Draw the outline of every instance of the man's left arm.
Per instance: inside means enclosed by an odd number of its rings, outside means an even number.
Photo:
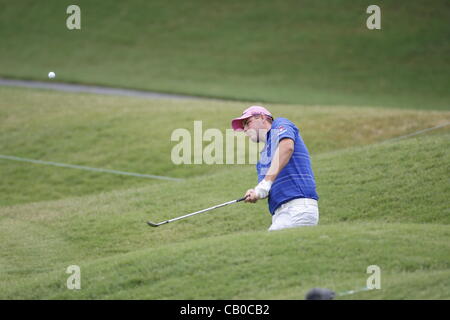
[[[262,199],[267,197],[270,190],[272,184],[275,180],[278,175],[281,171],[288,163],[294,151],[294,141],[289,138],[285,138],[280,141],[278,146],[272,159],[271,165],[267,172],[264,179],[253,189],[247,191],[246,195],[247,196],[246,202],[255,202],[259,199]]]

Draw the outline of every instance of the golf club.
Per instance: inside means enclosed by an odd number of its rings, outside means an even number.
[[[183,219],[194,215],[212,210],[221,207],[242,201],[246,199],[246,197],[242,198],[223,203],[212,207],[195,212],[178,217],[157,223],[152,222],[147,220],[147,224],[150,226],[155,227],[175,221]]]

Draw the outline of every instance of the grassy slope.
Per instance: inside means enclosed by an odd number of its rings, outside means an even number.
[[[448,21],[450,19],[447,0],[436,0],[431,4],[426,0],[405,1],[387,0],[382,3],[382,31],[369,31],[366,27],[366,9],[372,1],[332,1],[320,2],[311,0],[271,2],[249,1],[203,2],[175,1],[96,1],[78,0],[82,13],[82,30],[69,32],[65,27],[66,7],[74,1],[49,0],[44,4],[29,0],[13,3],[0,0],[0,39],[0,75],[43,80],[50,69],[56,71],[58,80],[99,84],[249,100],[256,99],[281,103],[364,105],[409,107],[427,109],[449,109],[450,94],[448,89],[450,48]]]
[[[255,173],[248,168],[232,168],[179,183],[161,184],[85,197],[0,208],[2,298],[179,298],[302,299],[306,290],[314,286],[324,286],[340,291],[363,287],[368,276],[365,272],[368,265],[377,264],[382,268],[382,290],[363,293],[354,297],[372,299],[434,298],[449,299],[449,213],[446,205],[449,147],[449,132],[445,131],[408,140],[362,147],[314,156],[314,162],[321,198],[321,225],[315,228],[297,229],[273,233],[266,233],[270,218],[263,202],[255,205],[240,204],[156,229],[149,229],[144,223],[146,219],[161,220],[236,197],[239,189],[245,189]],[[65,289],[65,268],[72,263],[82,267],[82,290],[75,292]]]
[[[187,178],[225,170],[227,165],[174,165],[170,159],[171,149],[178,143],[170,141],[171,133],[178,128],[186,128],[193,134],[193,120],[203,120],[203,132],[210,128],[217,128],[224,133],[229,127],[230,119],[240,114],[247,103],[210,101],[182,101],[150,100],[10,88],[0,88],[0,154],[72,164],[181,178]],[[316,154],[378,142],[450,121],[449,112],[411,111],[350,107],[300,106],[269,104],[268,106],[275,116],[284,116],[297,123],[312,154]],[[103,192],[111,190],[150,185],[159,181],[17,162],[0,159],[2,178],[0,182],[0,206]]]
[[[365,29],[365,8],[372,3],[347,1],[259,3],[231,1],[194,5],[188,2],[110,1],[106,2],[78,1],[82,9],[83,29],[79,33],[65,30],[65,8],[74,2],[52,0],[43,5],[28,0],[13,4],[0,0],[0,76],[41,79],[52,69],[60,80],[243,99],[274,101],[298,105],[266,104],[276,116],[285,116],[297,123],[312,154],[320,197],[321,223],[319,227],[266,233],[270,220],[265,203],[239,204],[152,230],[144,221],[166,219],[240,196],[255,180],[253,166],[174,166],[170,161],[170,133],[176,128],[192,129],[193,120],[204,120],[203,128],[228,129],[230,119],[248,103],[207,101],[171,102],[5,88],[0,88],[0,154],[128,171],[186,178],[184,182],[162,182],[0,160],[0,268],[1,298],[242,299],[301,299],[310,287],[327,287],[340,292],[365,286],[367,265],[378,264],[382,271],[382,290],[362,293],[347,298],[388,299],[450,299],[448,187],[449,127],[416,138],[379,144],[374,143],[450,121],[448,112],[363,108],[359,106],[389,106],[448,110],[449,54],[448,4],[444,1],[382,2],[382,32]],[[66,268],[73,263],[82,266],[82,290],[75,292],[66,289]],[[315,104],[346,105],[339,107],[309,106]]]

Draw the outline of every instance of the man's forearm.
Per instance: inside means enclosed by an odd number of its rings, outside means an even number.
[[[293,153],[294,149],[294,143],[292,139],[288,139],[281,140],[277,149],[272,159],[271,166],[266,174],[264,179],[268,181],[274,182],[276,178],[281,171],[288,163]]]

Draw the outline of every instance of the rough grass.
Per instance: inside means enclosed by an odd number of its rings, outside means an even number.
[[[448,299],[450,290],[447,279],[449,275],[449,213],[446,204],[449,149],[449,132],[445,131],[394,142],[375,144],[315,155],[313,159],[320,196],[321,222],[319,226],[267,233],[270,220],[265,203],[234,205],[154,229],[145,224],[146,220],[163,220],[238,197],[254,180],[254,168],[242,167],[227,168],[180,182],[168,182],[80,197],[11,206],[0,208],[0,225],[2,298],[13,299],[92,299],[302,299],[310,287],[327,287],[339,292],[366,286],[366,267],[373,264],[381,266],[382,289],[341,298],[384,299]],[[66,268],[71,264],[80,265],[82,274],[82,289],[76,292],[66,289]]]
[[[24,275],[13,284],[8,281],[3,296],[8,298],[57,299],[103,298],[112,299],[302,299],[310,287],[328,287],[339,292],[364,286],[367,278],[366,267],[373,264],[379,265],[382,273],[382,290],[362,293],[355,297],[365,299],[448,299],[448,261],[446,257],[449,247],[446,238],[449,234],[448,226],[439,225],[421,225],[365,223],[340,224],[270,233],[260,231],[222,236],[173,244],[162,244],[156,248],[139,250],[102,259],[79,262],[82,272],[82,288],[78,291],[69,291],[65,286],[67,275],[62,265],[50,272],[38,274],[34,279]],[[417,246],[416,237],[423,237],[421,245]]]

